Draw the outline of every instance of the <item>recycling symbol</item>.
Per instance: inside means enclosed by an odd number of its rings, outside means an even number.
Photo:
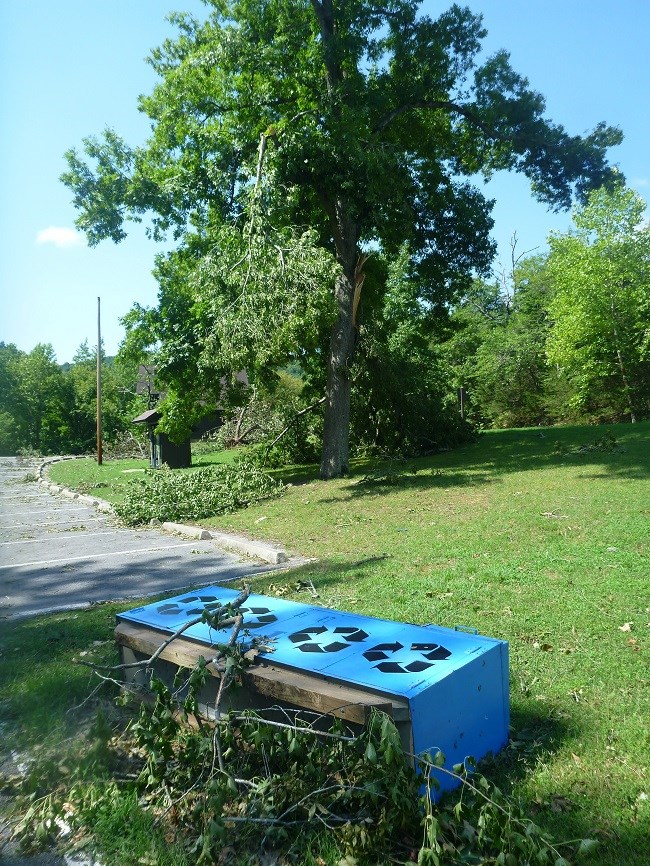
[[[421,657],[408,661],[396,661],[390,657],[404,649],[404,645],[396,640],[394,644],[387,643],[379,644],[364,652],[363,656],[370,662],[380,662],[373,666],[383,673],[419,673],[433,666],[436,661],[445,660],[451,656],[451,651],[436,643],[412,643],[410,647],[410,653],[419,653]]]
[[[190,617],[203,615],[204,610],[212,611],[225,605],[216,595],[203,594],[189,596],[184,598],[159,605],[156,610],[160,616],[177,616],[182,615]],[[240,607],[240,612],[245,615],[245,628],[250,629],[260,628],[278,620],[268,607]]]
[[[263,627],[277,620],[277,616],[271,612],[270,608],[264,607],[240,607],[239,612],[244,615],[244,627],[249,630]]]
[[[205,609],[210,610],[222,606],[222,602],[215,595],[197,595],[183,598],[176,601],[161,604],[156,608],[156,612],[160,615],[165,616],[176,616],[181,614],[191,616],[197,616],[202,614]],[[187,607],[187,605],[195,605],[191,607]]]
[[[312,653],[334,653],[346,649],[350,644],[363,641],[370,636],[361,629],[354,627],[337,627],[330,631],[326,626],[312,626],[292,634],[288,637],[300,651]],[[330,642],[327,642],[332,635],[336,638]]]

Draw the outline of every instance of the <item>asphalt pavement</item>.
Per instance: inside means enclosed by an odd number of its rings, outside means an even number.
[[[50,491],[32,479],[38,463],[8,457],[0,459],[0,621],[47,612],[86,607],[94,603],[144,597],[194,586],[231,581],[277,568],[223,551],[211,540],[184,538],[153,528],[132,529],[121,526],[114,516],[100,511],[95,507]]]

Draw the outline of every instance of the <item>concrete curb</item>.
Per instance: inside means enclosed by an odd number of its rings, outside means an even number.
[[[221,549],[275,565],[288,562],[290,558],[286,550],[262,541],[252,540],[246,537],[218,531],[210,530],[201,527],[166,521],[161,523],[156,520],[155,524],[168,532],[200,540],[212,540]],[[113,507],[105,500],[79,493],[52,483],[47,478],[46,467],[55,462],[74,459],[88,459],[83,457],[66,456],[45,458],[41,463],[38,470],[39,483],[47,488],[52,494],[59,494],[95,508],[103,513],[114,514]]]
[[[94,497],[83,494],[50,482],[47,476],[47,467],[54,463],[66,460],[83,459],[89,459],[81,456],[61,456],[59,457],[51,457],[43,459],[40,464],[38,470],[38,483],[45,487],[51,494],[58,494],[65,497],[96,508],[103,513],[110,514],[114,513],[113,508],[107,501]]]
[[[245,537],[220,532],[210,531],[211,537],[219,547],[232,551],[263,560],[271,564],[280,564],[290,561],[287,552],[283,549],[264,542],[252,540]]]
[[[196,538],[202,540],[208,540],[212,538],[210,532],[199,527],[184,525],[172,522],[163,522],[161,525],[163,529],[170,532]]]
[[[249,539],[245,537],[206,529],[200,527],[169,522],[162,522],[162,528],[170,532],[203,540],[212,540],[219,548],[273,564],[279,564],[287,562],[290,558],[284,549],[263,542]]]

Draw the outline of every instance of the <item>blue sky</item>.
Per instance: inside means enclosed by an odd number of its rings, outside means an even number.
[[[150,49],[175,32],[164,18],[173,8],[204,16],[202,0],[63,0],[57,4],[47,0],[8,0],[0,5],[0,103],[3,133],[0,137],[0,339],[29,352],[38,342],[51,343],[60,362],[69,361],[83,340],[96,344],[97,296],[101,297],[103,338],[108,354],[114,354],[124,333],[118,321],[136,301],[144,305],[156,304],[156,285],[150,273],[157,247],[135,226],[128,240],[118,245],[106,242],[91,250],[73,233],[75,214],[68,190],[57,180],[64,169],[63,151],[110,125],[131,144],[141,143],[148,133],[148,122],[137,110],[137,95],[150,92],[156,78],[144,60]],[[513,0],[466,0],[473,11],[482,13],[489,33],[484,45],[489,53],[503,47],[510,51],[513,67],[547,98],[547,115],[573,134],[586,132],[602,120],[622,128],[626,139],[610,156],[626,175],[629,184],[646,198],[650,197],[650,51],[650,4],[645,0]],[[510,238],[516,230],[519,250],[544,249],[549,230],[565,230],[570,224],[569,214],[554,215],[532,200],[524,177],[504,175],[493,180],[487,192],[496,199],[494,235],[499,244],[499,260],[508,263]],[[450,4],[425,0],[421,8],[435,17]]]

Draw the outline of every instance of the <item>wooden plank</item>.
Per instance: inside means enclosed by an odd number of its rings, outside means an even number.
[[[325,681],[296,672],[267,665],[245,669],[243,676],[244,681],[259,693],[270,697],[279,702],[285,702],[306,708],[319,713],[334,715],[352,722],[366,723],[373,708],[392,715],[393,711],[392,701],[364,691]]]
[[[410,714],[407,702],[381,695],[349,685],[336,683],[314,675],[278,667],[266,662],[248,667],[244,670],[242,678],[246,686],[259,694],[278,702],[284,702],[320,713],[333,715],[362,725],[367,721],[373,709],[385,712],[396,721],[409,721]],[[117,643],[150,657],[165,639],[165,635],[144,626],[122,622],[116,627],[115,636]],[[180,667],[193,668],[202,656],[208,660],[214,652],[211,647],[192,642],[179,637],[163,650],[159,658]],[[207,665],[214,677],[221,675],[213,665]]]
[[[117,643],[150,656],[154,653],[168,636],[152,629],[146,627],[128,623],[120,623],[115,630],[115,638]],[[210,653],[210,647],[201,645],[178,637],[161,653],[160,658],[175,664],[179,667],[194,668],[201,657],[208,659],[214,655],[214,650]],[[219,676],[218,670],[210,664],[209,669],[213,675]]]

